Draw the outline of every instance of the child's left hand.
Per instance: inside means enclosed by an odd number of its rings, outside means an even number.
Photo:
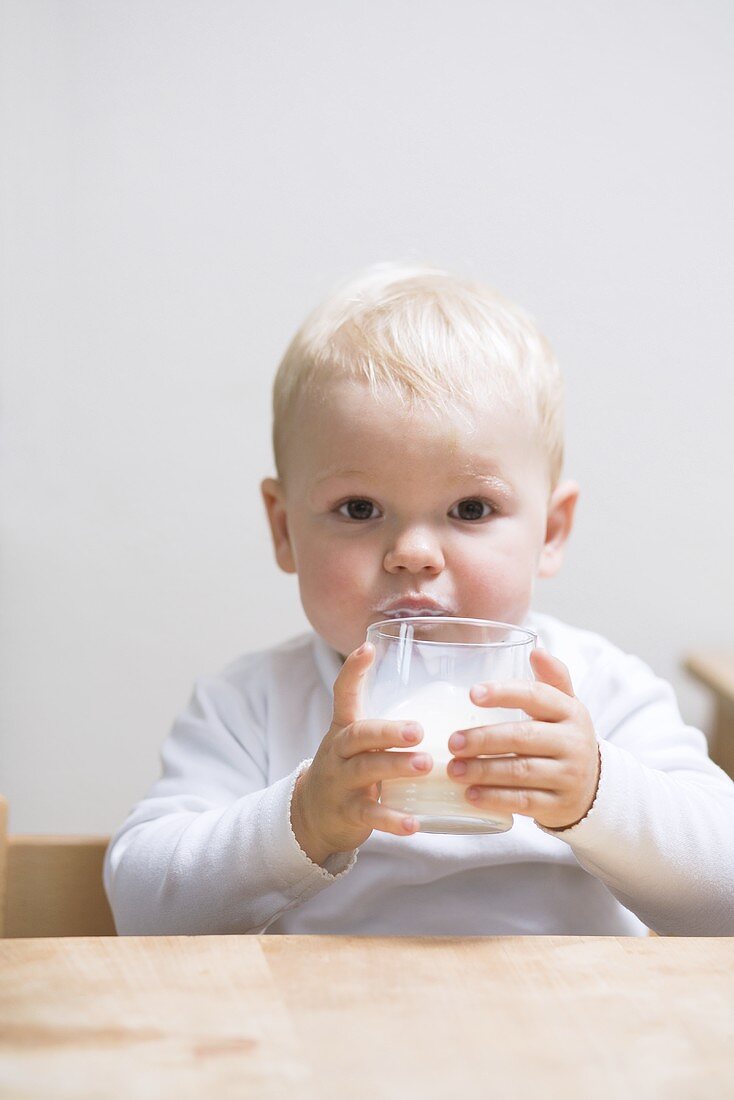
[[[519,708],[531,717],[517,722],[481,726],[455,732],[449,740],[449,748],[456,758],[448,764],[448,776],[467,785],[466,796],[475,806],[534,817],[536,823],[550,829],[562,829],[578,823],[588,812],[595,799],[600,775],[600,758],[598,744],[589,712],[575,696],[568,669],[546,650],[534,649],[530,663],[537,680],[487,684],[488,694],[482,695],[477,684],[469,695],[478,706]],[[506,753],[518,754],[513,757],[492,760],[486,757]],[[461,734],[467,740],[463,748],[457,739]]]

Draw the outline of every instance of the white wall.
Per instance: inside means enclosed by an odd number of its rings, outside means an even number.
[[[707,724],[707,698],[679,669],[687,649],[731,643],[733,279],[732,50],[734,7],[723,0],[412,2],[162,0],[8,0],[3,15],[3,224],[2,433],[2,750],[0,788],[11,801],[11,828],[18,831],[109,831],[156,777],[158,746],[198,675],[215,671],[240,652],[276,642],[306,628],[294,578],[279,573],[272,558],[257,484],[271,472],[269,389],[278,360],[297,325],[335,282],[377,259],[425,259],[490,282],[534,312],[562,359],[568,386],[568,473],[584,487],[577,528],[564,576],[541,584],[538,607],[605,634],[674,682],[687,720]]]

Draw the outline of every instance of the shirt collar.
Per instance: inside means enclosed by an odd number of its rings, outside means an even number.
[[[318,634],[314,632],[313,641],[315,661],[322,679],[329,693],[332,693],[334,683],[342,667],[342,659],[339,653],[334,649]]]

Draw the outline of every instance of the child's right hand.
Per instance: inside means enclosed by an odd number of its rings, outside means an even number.
[[[408,815],[385,808],[379,802],[379,783],[383,780],[429,773],[433,764],[431,755],[383,751],[395,747],[406,748],[421,741],[423,733],[418,724],[399,720],[361,719],[361,693],[364,678],[374,658],[374,646],[366,643],[347,657],[334,684],[334,702],[332,723],[309,767],[298,779],[292,800],[291,813],[293,830],[301,847],[314,862],[322,864],[329,855],[341,851],[350,851],[363,843],[374,829],[398,835],[410,835],[418,830],[418,821]]]

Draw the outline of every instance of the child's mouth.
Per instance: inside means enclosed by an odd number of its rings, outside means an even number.
[[[412,617],[444,617],[450,614],[447,610],[430,607],[425,607],[423,608],[394,608],[388,611],[381,612],[386,619],[394,619]]]

